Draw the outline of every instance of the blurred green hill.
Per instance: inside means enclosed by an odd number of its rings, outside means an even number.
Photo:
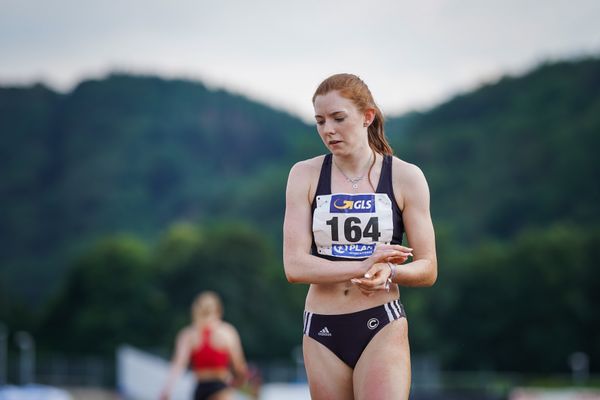
[[[222,91],[210,91],[197,82],[169,81],[153,77],[114,75],[100,81],[85,81],[67,95],[57,94],[40,85],[29,88],[6,88],[0,90],[0,147],[2,176],[0,186],[3,204],[0,214],[0,230],[2,278],[10,288],[18,281],[27,280],[30,284],[20,290],[28,301],[37,302],[47,293],[48,284],[56,281],[65,270],[65,262],[92,241],[107,234],[126,232],[136,234],[147,240],[154,240],[171,223],[182,220],[199,222],[221,217],[252,219],[265,214],[267,224],[280,220],[283,211],[282,194],[279,189],[264,193],[255,191],[271,188],[273,180],[283,181],[291,161],[307,154],[302,145],[309,142],[311,129],[294,117]]]
[[[287,173],[294,162],[324,152],[314,128],[290,115],[226,92],[207,89],[202,83],[145,76],[112,75],[104,79],[84,81],[71,92],[61,95],[43,86],[0,88],[0,319],[22,325],[47,338],[45,345],[55,350],[105,352],[111,344],[125,340],[145,346],[169,346],[174,331],[186,322],[188,305],[197,290],[220,287],[232,320],[246,329],[241,332],[254,357],[280,357],[299,341],[294,322],[301,314],[304,288],[286,284],[281,265],[281,229]],[[585,351],[600,359],[600,345],[592,332],[600,332],[599,299],[591,283],[600,281],[596,266],[600,261],[600,164],[596,155],[600,142],[600,59],[586,59],[544,64],[522,76],[508,76],[458,96],[430,110],[388,118],[386,132],[398,156],[421,167],[429,181],[438,243],[440,275],[435,287],[402,291],[411,322],[413,350],[438,354],[445,366],[456,368],[494,368],[506,370],[553,371],[567,369],[566,358],[572,351]],[[120,304],[130,304],[143,332],[129,328],[127,307],[119,315],[106,316]],[[276,336],[262,315],[272,311],[287,328]],[[88,344],[98,335],[113,338],[92,349]],[[150,321],[141,309],[163,317]],[[59,333],[66,328],[73,333],[68,341]],[[236,252],[227,242],[237,236]]]
[[[431,187],[434,212],[438,223],[444,223],[463,240],[472,243],[488,237],[509,238],[526,228],[551,226],[559,221],[596,227],[600,218],[600,166],[596,149],[600,148],[600,60],[585,60],[544,65],[524,76],[504,77],[473,92],[460,95],[426,113],[410,116],[401,127],[395,146],[400,156],[414,161],[423,168]],[[396,121],[392,120],[389,128],[393,132]]]

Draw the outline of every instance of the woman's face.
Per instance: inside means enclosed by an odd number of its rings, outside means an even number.
[[[331,91],[326,94],[317,96],[314,102],[315,116],[318,132],[325,145],[331,153],[341,156],[350,154],[363,147],[368,145],[368,141],[367,128],[363,126],[366,121],[365,113],[361,113],[352,101],[340,95],[339,91]]]

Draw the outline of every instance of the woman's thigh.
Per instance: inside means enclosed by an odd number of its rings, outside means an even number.
[[[352,369],[338,358],[338,357],[323,345],[305,335],[303,338],[303,349],[304,361],[308,379],[310,390],[312,400],[353,400]]]
[[[232,400],[233,398],[234,391],[230,388],[226,388],[219,391],[209,396],[208,400]]]
[[[411,374],[410,363],[410,354],[408,338],[408,325],[405,317],[388,324],[376,334],[366,347],[355,367],[353,377],[354,396],[356,400],[382,400],[393,399],[404,400],[409,398]]]

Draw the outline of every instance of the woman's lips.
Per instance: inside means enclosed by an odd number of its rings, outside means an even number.
[[[339,140],[332,140],[328,142],[330,146],[331,145],[335,145],[343,142]]]

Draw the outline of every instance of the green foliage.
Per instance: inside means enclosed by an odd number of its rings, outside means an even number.
[[[204,241],[204,232],[198,227],[189,223],[177,223],[170,227],[160,239],[158,243],[154,261],[156,268],[159,273],[167,275],[180,268],[182,264],[187,263],[197,249],[203,245]]]
[[[414,349],[442,355],[445,365],[452,368],[495,368],[507,371],[528,371],[547,372],[568,370],[567,356],[577,351],[587,352],[592,360],[600,358],[600,347],[597,340],[597,333],[600,329],[600,319],[596,308],[600,301],[595,285],[597,281],[597,266],[600,262],[600,229],[587,230],[570,225],[559,225],[543,230],[528,230],[509,242],[486,242],[461,257],[446,260],[439,276],[440,285],[428,290],[409,290],[402,295],[407,300],[409,316],[414,317],[413,325],[417,325],[412,334]]]
[[[112,354],[118,345],[125,342],[132,342],[148,346],[154,344],[155,337],[147,333],[159,331],[158,320],[152,317],[165,312],[166,302],[164,295],[150,285],[152,274],[149,253],[145,246],[136,239],[124,236],[117,236],[100,242],[77,260],[67,276],[65,284],[58,297],[51,304],[39,329],[42,345],[49,349],[58,350],[73,353],[97,353]]]
[[[542,227],[560,221],[592,226],[600,221],[600,186],[594,183],[600,181],[600,167],[594,149],[600,147],[600,60],[584,60],[546,65],[522,77],[507,77],[467,94],[460,95],[428,112],[405,117],[399,125],[392,120],[388,134],[403,158],[422,167],[430,183],[433,215],[436,222],[452,225],[463,244],[473,244],[490,237],[508,238],[529,227]]]
[[[162,348],[165,353],[170,351],[177,331],[190,323],[190,305],[199,292],[212,289],[223,297],[226,318],[240,330],[246,353],[254,359],[269,357],[288,357],[301,323],[303,293],[289,289],[273,250],[259,232],[239,223],[223,223],[202,229],[190,224],[175,224],[161,237],[155,250],[150,251],[135,238],[120,236],[104,239],[85,252],[75,263],[67,276],[65,285],[46,311],[44,321],[38,330],[42,348],[75,353],[93,353],[110,355],[119,344],[128,343],[143,347]]]

